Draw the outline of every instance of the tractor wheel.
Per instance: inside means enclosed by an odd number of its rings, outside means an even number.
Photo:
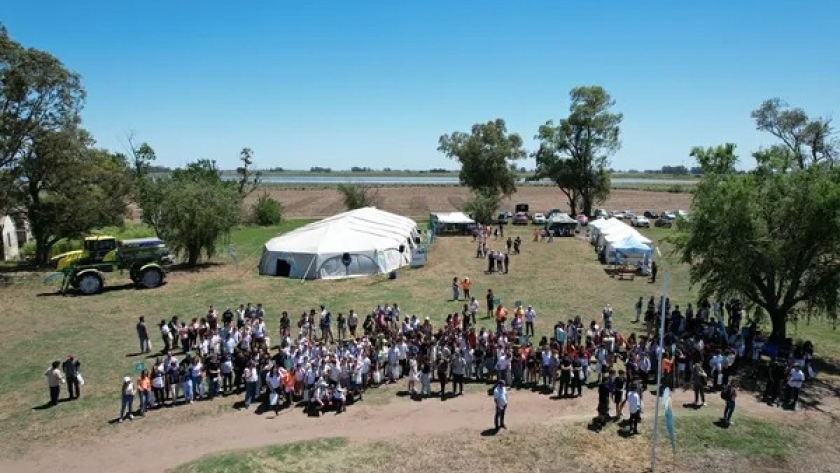
[[[163,282],[164,276],[163,271],[159,268],[155,267],[151,267],[144,270],[139,273],[138,281],[140,285],[145,288],[155,288],[161,286]]]
[[[75,280],[74,285],[80,294],[87,295],[93,295],[101,292],[104,285],[102,277],[97,272],[88,272],[78,276]]]

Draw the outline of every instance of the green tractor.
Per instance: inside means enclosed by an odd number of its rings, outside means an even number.
[[[145,238],[125,240],[119,240],[111,236],[92,236],[84,238],[84,249],[60,254],[50,260],[56,264],[57,275],[63,275],[61,290],[63,295],[71,287],[83,295],[99,294],[104,286],[103,273],[128,270],[130,279],[139,287],[152,288],[161,286],[165,278],[165,267],[174,262],[163,241],[157,238]]]

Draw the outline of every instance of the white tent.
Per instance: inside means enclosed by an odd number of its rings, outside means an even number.
[[[416,222],[408,218],[370,207],[342,213],[305,226],[271,239],[265,245],[259,268],[260,274],[280,276],[302,279],[337,279],[387,273],[410,263],[413,249],[418,245],[419,237]]]
[[[593,222],[589,222],[589,242],[594,245],[598,240],[598,239],[604,231],[617,226],[628,226],[623,222],[616,218],[610,218],[605,220],[596,220]]]
[[[441,212],[439,213],[434,213],[430,214],[431,218],[438,223],[443,224],[473,224],[476,222],[463,212]]]
[[[628,235],[632,235],[643,241],[647,244],[652,244],[651,240],[645,237],[634,228],[623,223],[622,226],[615,226],[602,230],[597,240],[597,246],[600,247],[605,246],[613,242],[616,242],[623,239]]]

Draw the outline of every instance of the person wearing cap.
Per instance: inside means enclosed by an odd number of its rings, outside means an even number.
[[[505,415],[508,402],[508,395],[505,380],[499,380],[494,388],[493,393],[495,407],[494,426],[497,431],[502,428],[506,429],[505,422]]]
[[[122,422],[126,417],[130,420],[134,420],[133,411],[133,404],[135,393],[135,388],[130,377],[124,377],[121,389],[121,403],[120,414],[117,422]]]
[[[80,391],[79,372],[80,362],[70,353],[62,365],[62,368],[66,381],[68,393],[68,398],[71,400],[80,398]]]

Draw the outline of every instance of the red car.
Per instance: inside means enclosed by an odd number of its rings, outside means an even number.
[[[527,225],[530,223],[528,214],[524,212],[519,212],[514,216],[513,223],[515,225]]]

